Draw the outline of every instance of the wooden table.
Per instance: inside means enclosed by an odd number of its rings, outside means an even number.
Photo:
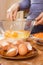
[[[30,59],[24,60],[20,60],[22,61],[18,60],[9,60],[0,58],[0,65],[43,65],[43,46],[38,46],[37,44],[33,44],[34,47],[35,45],[35,47],[38,51],[38,55],[35,57]]]

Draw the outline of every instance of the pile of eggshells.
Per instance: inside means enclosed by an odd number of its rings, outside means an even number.
[[[9,57],[14,57],[18,55],[23,56],[30,52],[31,50],[32,52],[32,47],[30,43],[31,42],[27,42],[23,40],[9,40],[11,41],[5,40],[0,40],[0,55],[3,55]]]

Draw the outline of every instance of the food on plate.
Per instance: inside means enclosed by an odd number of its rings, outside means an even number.
[[[1,44],[0,46],[0,54],[3,55],[3,52],[4,54]]]
[[[23,41],[25,40],[16,40],[12,43],[15,45],[19,45],[25,42]]]
[[[6,40],[0,40],[0,44],[1,48],[5,51],[7,51],[9,44]]]
[[[15,46],[14,48],[10,48],[6,53],[6,56],[11,57],[16,56],[18,53],[18,48]]]
[[[14,57],[14,56],[17,56],[19,54],[20,56],[23,56],[27,54],[32,51],[33,48],[32,48],[31,43],[26,41],[27,40],[19,39],[19,40],[18,39],[12,39],[12,38],[9,40],[9,38],[7,39],[0,40],[0,55],[3,55],[8,57]],[[12,40],[11,40],[12,39]]]
[[[9,45],[9,44],[6,40],[2,39],[4,40],[0,40],[0,55],[5,55],[6,51],[7,52]]]
[[[15,45],[11,43],[9,43],[9,45],[7,49],[8,50],[15,47]]]
[[[3,49],[1,47],[0,51],[0,55],[5,55],[5,53]]]
[[[18,48],[20,56],[21,55],[22,56],[26,55],[28,51],[26,45],[24,44],[20,44]]]
[[[13,43],[13,44],[19,46],[17,45],[21,44],[19,40],[15,40]]]
[[[33,36],[37,37],[35,38],[39,38],[43,39],[43,33],[41,32],[39,33],[33,34]]]
[[[26,45],[28,49],[28,53],[29,52],[32,50],[32,46],[31,46],[30,42],[25,42]]]
[[[18,45],[23,43],[25,41],[23,40],[19,39],[21,40],[15,39],[9,38],[11,39],[7,39],[7,43],[8,42],[11,44],[9,45],[14,45],[17,46],[15,45],[19,46]]]

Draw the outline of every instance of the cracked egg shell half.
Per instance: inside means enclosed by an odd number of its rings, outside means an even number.
[[[30,42],[25,42],[26,46],[27,46],[28,52],[32,51],[32,46]]]
[[[11,48],[7,51],[6,56],[11,57],[16,56],[18,53],[18,48],[16,46],[13,48]]]

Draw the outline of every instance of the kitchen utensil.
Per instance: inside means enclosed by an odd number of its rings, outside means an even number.
[[[30,31],[30,35],[28,36],[31,36],[31,33],[33,29],[36,22],[36,20],[33,20],[31,23]]]

